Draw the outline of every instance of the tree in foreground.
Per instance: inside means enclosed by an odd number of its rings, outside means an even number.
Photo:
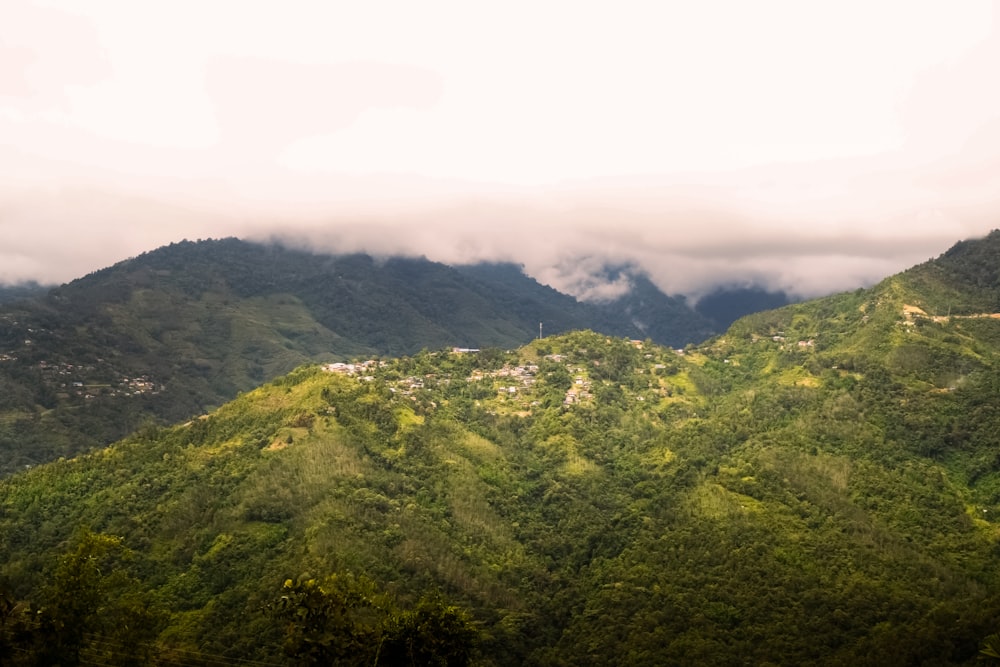
[[[421,599],[414,609],[402,611],[368,579],[347,574],[334,574],[321,581],[313,579],[285,582],[282,596],[272,607],[278,617],[285,622],[285,652],[303,665],[394,665],[398,664],[458,666],[470,665],[479,641],[480,632],[462,609],[446,603],[438,596]]]

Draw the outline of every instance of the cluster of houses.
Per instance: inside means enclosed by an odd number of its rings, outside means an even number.
[[[590,392],[591,384],[590,380],[580,375],[574,376],[573,385],[567,391],[563,402],[566,406],[590,399],[592,395]],[[578,374],[583,369],[575,369],[575,370]],[[570,369],[571,373],[574,369]]]
[[[466,382],[480,382],[489,380],[498,384],[497,392],[501,396],[512,397],[523,391],[530,389],[535,383],[539,368],[536,364],[526,363],[522,365],[513,366],[508,364],[497,370],[486,370],[476,369],[466,378]],[[372,372],[379,365],[387,365],[384,361],[367,360],[362,362],[350,363],[339,362],[326,364],[322,367],[328,372],[353,376],[363,380],[374,380]],[[569,371],[576,374],[573,385],[566,392],[564,404],[569,405],[591,398],[591,382],[583,375],[584,369],[569,367]],[[450,382],[447,378],[409,376],[395,382],[390,391],[406,396],[425,387],[425,383],[430,379],[439,384]],[[565,355],[553,354],[545,358],[557,362],[565,361]],[[452,353],[465,353],[476,351],[471,349],[457,348]]]
[[[387,362],[373,359],[354,363],[347,363],[339,362],[326,364],[322,367],[328,372],[358,377],[361,381],[371,381],[375,379],[373,373],[377,368],[386,366]],[[398,392],[406,396],[412,395],[414,391],[425,388],[425,379],[414,376],[409,376],[397,382],[388,389],[394,393]]]
[[[408,376],[397,383],[397,386],[390,387],[389,390],[394,393],[398,392],[405,396],[411,396],[413,392],[425,388],[425,379],[414,376]],[[439,381],[446,384],[450,379],[444,378]],[[435,376],[427,376],[429,380]]]
[[[157,394],[159,390],[155,383],[146,374],[138,377],[122,377],[119,384],[118,392],[128,395]]]
[[[123,376],[116,382],[94,382],[86,378],[97,370],[95,366],[65,362],[52,363],[40,360],[38,366],[51,385],[58,389],[60,395],[64,398],[74,395],[88,399],[92,399],[99,395],[110,396],[135,396],[158,393],[163,388],[158,386],[149,375],[132,376]]]
[[[328,372],[358,377],[361,381],[371,381],[376,378],[372,374],[376,368],[387,366],[387,361],[366,360],[362,362],[352,363],[339,362],[326,364],[322,368]],[[411,396],[413,392],[424,388],[426,379],[438,379],[434,376],[430,375],[425,378],[409,376],[398,381],[389,387],[389,391],[407,396]],[[447,384],[448,379],[444,378],[436,381]]]
[[[362,379],[369,380],[375,379],[370,373],[377,368],[386,364],[387,362],[371,359],[362,362],[352,363],[344,363],[340,362],[325,364],[323,367],[325,371],[352,376],[361,376]]]
[[[15,319],[13,315],[9,313],[0,315],[0,320],[9,323],[12,327],[17,327],[20,325],[19,321]],[[0,362],[5,362],[16,361],[19,357],[13,352],[0,352]],[[29,347],[35,343],[29,338],[24,338],[22,342],[24,346]],[[38,330],[29,327],[25,329],[29,333],[34,333]]]
[[[38,365],[40,369],[44,372],[54,373],[60,376],[71,376],[78,373],[85,372],[89,372],[94,370],[94,366],[90,365],[74,364],[66,362],[53,363],[49,363],[45,361],[40,361]]]
[[[86,385],[82,380],[72,378],[79,378],[95,370],[94,366],[64,362],[52,363],[43,360],[39,362],[38,366],[50,383],[58,387],[61,397],[66,398],[70,393],[87,398],[95,397],[90,390],[90,385]]]
[[[466,380],[470,382],[476,382],[488,379],[501,379],[501,386],[498,391],[500,394],[514,395],[521,389],[527,389],[535,383],[535,378],[538,372],[538,366],[534,364],[524,364],[526,365],[514,366],[506,365],[500,369],[493,371],[474,370]]]
[[[505,364],[502,368],[492,370],[474,369],[464,380],[470,383],[489,382],[495,386],[499,398],[512,399],[516,397],[527,399],[539,373],[539,365],[529,362],[518,365]],[[545,360],[563,364],[572,377],[572,384],[566,389],[562,404],[568,406],[593,400],[592,385],[585,366],[571,364],[567,355],[559,354],[547,354]],[[390,382],[389,390],[398,395],[410,396],[427,386],[442,385],[451,382],[450,377],[431,374],[423,377],[410,376]],[[355,363],[328,363],[323,366],[324,371],[352,376],[365,381],[374,380],[375,370],[389,364],[384,361],[369,360]],[[473,352],[478,350],[463,348],[454,348],[451,353],[458,354]],[[666,364],[656,363],[653,368],[660,370],[666,369]],[[641,349],[642,341],[632,341],[633,345]],[[537,405],[539,401],[532,401],[530,405]],[[646,358],[653,358],[652,354],[646,354]],[[641,396],[635,400],[645,400]]]
[[[781,349],[785,349],[785,344],[787,341],[783,331],[780,331],[775,334],[770,336],[770,340],[776,343],[778,343]],[[799,349],[807,349],[815,347],[815,339],[804,339],[802,340],[798,340],[795,345]],[[762,339],[754,333],[751,339],[755,342]]]

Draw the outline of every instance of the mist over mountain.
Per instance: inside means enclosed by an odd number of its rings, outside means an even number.
[[[735,666],[932,667],[1000,659],[1000,231],[1000,91],[1000,1],[852,3],[458,3],[270,2],[150,3],[19,0],[0,5],[0,665],[190,665]]]
[[[985,234],[997,220],[1000,92],[981,83],[995,78],[1000,46],[996,6],[990,0],[945,4],[815,7],[780,2],[765,9],[733,3],[724,11],[694,3],[648,4],[623,13],[582,6],[517,7],[501,15],[440,3],[393,13],[411,32],[386,30],[385,13],[375,6],[342,7],[306,0],[296,12],[254,1],[235,22],[230,6],[175,6],[126,12],[115,3],[69,4],[24,0],[4,7],[0,83],[0,211],[0,281],[63,282],[180,238],[280,238],[324,253],[425,257],[443,263],[516,262],[538,281],[579,298],[591,275],[579,269],[585,260],[639,266],[664,293],[698,299],[717,287],[749,280],[757,287],[803,299],[866,286],[940,252],[955,239]]]
[[[42,296],[52,285],[42,285],[34,281],[27,282],[4,285],[0,284],[0,304],[2,304],[26,298]]]
[[[513,350],[431,351],[348,364],[308,364],[194,420],[166,428],[149,424],[123,440],[87,456],[46,464],[0,479],[0,585],[11,610],[0,630],[0,643],[37,657],[80,653],[116,665],[130,646],[152,655],[276,663],[339,655],[369,665],[383,655],[455,656],[455,664],[497,665],[612,664],[962,665],[999,646],[1000,580],[994,561],[1000,542],[1000,466],[996,454],[1000,376],[1000,231],[980,240],[959,243],[939,257],[863,289],[746,315],[721,335],[682,350],[582,330],[544,337]],[[509,265],[462,269],[507,282],[520,280]],[[101,614],[63,603],[82,585]],[[414,282],[422,273],[386,262],[386,268]],[[53,632],[55,627],[80,627],[78,636]]]
[[[756,312],[778,308],[791,303],[792,299],[783,291],[771,292],[759,287],[720,287],[699,299],[695,307],[696,312],[707,318],[715,329],[721,331],[726,329],[734,322],[742,316]]]
[[[705,339],[716,331],[681,299],[663,295],[647,282],[614,302],[588,304],[534,281],[513,264],[482,264],[454,268],[424,259],[316,254],[272,244],[258,244],[232,239],[176,243],[145,253],[48,291],[44,295],[0,308],[0,382],[4,390],[0,402],[7,417],[0,423],[1,471],[6,472],[115,441],[149,420],[169,423],[199,414],[309,361],[344,361],[361,356],[416,354],[420,349],[516,347],[540,335],[582,329],[679,346]]]
[[[575,308],[585,313],[590,323],[586,327],[602,332],[642,339],[648,338],[660,344],[681,347],[688,343],[701,341],[724,330],[725,327],[716,326],[696,310],[690,307],[685,297],[667,295],[654,285],[644,273],[632,267],[602,267],[593,273],[591,286],[582,290],[583,297],[573,300]],[[550,288],[541,286],[516,264],[481,264],[459,267],[460,271],[490,284],[507,286],[515,290],[513,294],[518,297],[540,287],[548,293],[556,292]],[[751,311],[741,311],[741,305],[730,303],[729,315],[737,312],[741,315]],[[554,333],[561,329],[549,329]]]

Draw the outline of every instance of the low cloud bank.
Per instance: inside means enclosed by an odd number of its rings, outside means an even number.
[[[593,300],[614,298],[629,288],[628,276],[608,273],[607,267],[632,267],[647,274],[663,291],[696,299],[720,285],[750,285],[810,297],[860,287],[938,255],[959,240],[984,235],[1000,220],[1000,199],[981,172],[952,184],[953,172],[889,171],[859,178],[849,164],[812,166],[780,167],[684,180],[580,183],[542,190],[433,192],[412,187],[413,196],[384,199],[349,196],[358,191],[406,192],[386,184],[388,177],[352,178],[351,187],[329,188],[336,196],[250,198],[246,193],[172,194],[169,200],[138,193],[126,196],[93,187],[0,193],[0,281],[63,282],[175,240],[233,236],[262,241],[274,240],[318,252],[419,256],[451,264],[496,261],[520,263],[527,274],[562,291]]]
[[[607,267],[629,266],[646,273],[664,292],[698,298],[720,285],[757,286],[802,298],[862,287],[938,255],[960,240],[985,235],[1000,219],[1000,196],[990,189],[988,178],[964,179],[960,188],[948,182],[954,174],[917,168],[906,171],[889,169],[859,177],[856,164],[789,165],[717,176],[701,176],[693,185],[678,181],[579,184],[559,190],[471,195],[460,204],[425,203],[413,209],[399,208],[388,213],[366,210],[294,220],[279,228],[263,223],[251,234],[255,238],[275,238],[317,251],[417,255],[452,264],[482,261],[511,261],[523,265],[527,274],[562,291],[587,299],[611,299],[629,288],[626,276],[607,279]]]
[[[566,11],[523,6],[479,22],[477,12],[442,6],[446,22],[424,7],[393,16],[404,31],[383,31],[384,12],[362,6],[346,15],[321,3],[292,12],[254,3],[240,5],[241,22],[225,6],[130,10],[131,4],[63,8],[28,1],[6,12],[0,22],[0,154],[0,282],[63,282],[173,241],[226,236],[281,241],[318,251],[421,256],[452,264],[486,261],[514,261],[542,282],[585,299],[611,299],[629,288],[628,277],[607,267],[633,267],[668,292],[696,299],[719,285],[756,286],[805,298],[867,285],[1000,225],[1000,88],[991,85],[1000,57],[996,3],[967,3],[962,10],[900,3],[874,12],[867,5],[818,11],[794,2],[744,10],[735,2],[720,25],[718,11],[680,2],[635,15],[572,10],[569,31]],[[609,38],[607,49],[592,49],[595,34]]]

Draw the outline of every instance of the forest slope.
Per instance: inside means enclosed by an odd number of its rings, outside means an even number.
[[[143,646],[153,655],[210,655],[280,664],[286,651],[301,654],[305,633],[332,648],[346,636],[378,637],[363,612],[334,632],[330,616],[275,617],[281,599],[314,600],[315,581],[368,582],[405,610],[463,610],[434,618],[471,619],[477,632],[449,634],[477,664],[687,664],[948,665],[974,661],[981,641],[1000,627],[1000,471],[996,435],[1000,430],[1000,318],[992,317],[988,268],[951,267],[924,264],[867,289],[744,317],[722,336],[682,351],[584,331],[536,340],[512,352],[433,352],[347,365],[308,366],[241,396],[208,416],[169,428],[148,426],[103,451],[18,473],[0,482],[0,584],[9,598],[3,641],[30,652],[70,642],[52,629],[82,624],[75,646],[110,663],[123,646]],[[60,605],[79,585],[67,573],[95,543],[121,557],[87,579],[92,611]],[[1000,235],[994,234],[957,252],[1000,258]],[[133,616],[132,634],[117,634],[112,620]],[[941,309],[961,297],[963,309]]]
[[[656,292],[644,296],[646,307],[660,314],[653,326],[639,330],[628,317],[614,315],[621,304],[589,305],[537,283],[512,265],[482,265],[457,269],[422,259],[392,258],[380,261],[364,255],[317,255],[281,247],[228,240],[174,243],[51,290],[46,297],[0,306],[0,474],[82,451],[118,439],[148,421],[168,423],[195,416],[306,362],[345,360],[354,356],[411,354],[423,348],[517,346],[537,336],[540,321],[548,333],[593,327],[613,334],[678,343],[702,340],[713,333],[707,321],[679,300]]]
[[[944,344],[935,328],[965,326],[966,322],[913,325],[889,297],[899,282],[891,279],[874,290],[743,319],[725,336],[684,353],[583,331],[537,341],[513,353],[429,353],[366,365],[304,368],[233,401],[208,417],[168,429],[149,428],[99,453],[36,468],[0,483],[1,578],[12,597],[42,603],[59,593],[47,587],[80,527],[120,537],[134,555],[126,567],[133,594],[159,613],[149,618],[155,652],[193,651],[236,658],[279,662],[285,627],[262,610],[281,595],[281,581],[331,576],[368,577],[406,606],[432,590],[467,612],[480,629],[479,664],[959,664],[971,659],[1000,616],[1000,582],[995,568],[1000,510],[995,445],[996,348],[969,336]],[[936,356],[940,345],[963,363],[961,383],[942,376]],[[884,347],[855,352],[851,326],[870,344],[881,327]]]

